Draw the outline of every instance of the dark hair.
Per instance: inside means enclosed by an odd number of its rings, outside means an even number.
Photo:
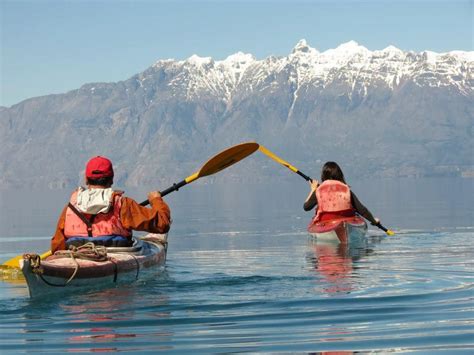
[[[322,169],[321,176],[321,180],[322,182],[326,180],[336,180],[346,184],[344,176],[342,170],[337,163],[330,161],[325,163]]]
[[[111,186],[113,183],[113,176],[109,177],[104,177],[93,179],[95,178],[87,178],[87,184],[91,185],[106,186]]]

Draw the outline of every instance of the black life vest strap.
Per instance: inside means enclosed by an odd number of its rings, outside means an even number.
[[[69,203],[68,202],[68,207],[86,224],[87,228],[88,237],[93,237],[92,230],[92,225],[94,221],[94,220],[97,215],[91,215],[90,219],[87,219],[87,218],[84,213],[80,212],[73,204]]]

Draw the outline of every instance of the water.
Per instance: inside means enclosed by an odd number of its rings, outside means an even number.
[[[173,212],[174,223],[169,238],[170,243],[166,269],[149,280],[105,290],[35,301],[29,300],[25,284],[0,282],[0,348],[2,353],[23,352],[53,353],[111,351],[183,353],[274,352],[389,352],[416,351],[424,353],[474,353],[473,221],[473,179],[426,179],[418,180],[351,181],[355,193],[386,226],[396,230],[396,235],[389,237],[379,230],[370,230],[367,244],[357,249],[317,244],[304,232],[311,215],[301,209],[308,187],[299,181],[256,186],[240,185],[189,186],[167,197]],[[40,193],[29,199],[26,192],[3,191],[1,197],[0,261],[27,250],[45,251],[67,193],[61,192],[49,196],[45,207]],[[128,192],[139,200],[145,199],[141,192]],[[28,206],[21,206],[22,201],[30,201]]]

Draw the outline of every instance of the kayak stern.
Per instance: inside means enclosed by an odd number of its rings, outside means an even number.
[[[312,220],[308,227],[308,232],[318,240],[331,242],[335,242],[343,244],[351,244],[360,241],[365,237],[367,230],[367,225],[363,218],[357,216],[352,217],[324,221],[317,222]]]

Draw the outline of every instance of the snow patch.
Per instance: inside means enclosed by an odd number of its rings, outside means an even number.
[[[194,54],[185,61],[196,66],[202,66],[215,63],[214,62],[214,60],[210,57],[201,57],[197,55]]]

